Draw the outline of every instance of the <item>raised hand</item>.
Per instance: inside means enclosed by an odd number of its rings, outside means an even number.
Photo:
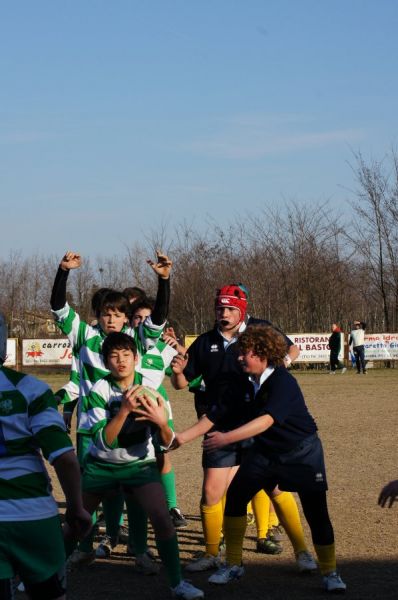
[[[170,277],[170,273],[172,265],[172,261],[168,257],[168,256],[164,254],[163,255],[159,249],[157,252],[156,263],[150,259],[147,260],[147,262],[151,267],[157,275],[159,275],[163,279],[167,279]]]
[[[73,269],[79,268],[80,267],[82,263],[80,254],[75,253],[70,251],[67,251],[61,260],[60,264],[60,268],[63,270],[67,271]]]

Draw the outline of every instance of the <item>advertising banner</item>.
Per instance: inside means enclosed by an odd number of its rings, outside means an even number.
[[[71,365],[72,351],[68,339],[63,338],[61,339],[25,339],[22,343],[22,364],[25,366],[30,366],[34,365],[39,366],[62,365]]]
[[[330,354],[330,350],[328,342],[331,332],[326,333],[299,333],[287,334],[291,341],[300,348],[300,354],[294,363],[305,362],[314,362],[318,363],[329,362]],[[339,360],[342,361],[344,357],[344,334],[341,332],[341,343],[340,347]]]
[[[6,349],[7,355],[4,365],[8,367],[15,367],[17,364],[17,339],[15,338],[8,338],[7,341],[7,345]]]
[[[375,333],[376,334],[369,334],[365,335],[365,359],[374,361],[381,360],[398,360],[398,333],[389,334],[387,333],[383,333],[379,334]]]

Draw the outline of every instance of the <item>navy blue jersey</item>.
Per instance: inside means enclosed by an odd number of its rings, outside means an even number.
[[[301,390],[295,378],[289,373],[285,367],[281,366],[276,368],[274,372],[269,376],[261,386],[251,404],[251,419],[268,414],[274,419],[274,424],[264,432],[255,437],[255,448],[267,454],[279,454],[288,452],[299,445],[302,440],[314,434],[317,430],[316,424],[307,407]]]
[[[215,425],[219,431],[229,431],[248,421],[249,415],[249,406],[250,399],[248,379],[241,369],[238,359],[239,353],[237,343],[233,342],[224,349],[224,339],[216,327],[215,328],[199,336],[190,347],[188,351],[189,356],[188,363],[184,371],[184,375],[189,382],[201,375],[206,385],[206,397],[209,407],[206,415]],[[260,324],[274,326],[268,321],[250,318],[247,325]],[[291,341],[285,336],[288,346],[293,345]]]

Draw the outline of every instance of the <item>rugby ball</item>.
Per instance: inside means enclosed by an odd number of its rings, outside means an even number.
[[[138,394],[137,401],[139,404],[140,396],[144,395],[149,398],[153,405],[158,405],[158,401],[155,390],[149,387],[145,386],[144,386],[142,390],[140,390]]]

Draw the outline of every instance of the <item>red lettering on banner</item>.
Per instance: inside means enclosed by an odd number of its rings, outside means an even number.
[[[72,358],[72,351],[71,353],[70,348],[66,348],[63,355],[59,357],[60,359],[61,360],[67,357],[68,358]]]

